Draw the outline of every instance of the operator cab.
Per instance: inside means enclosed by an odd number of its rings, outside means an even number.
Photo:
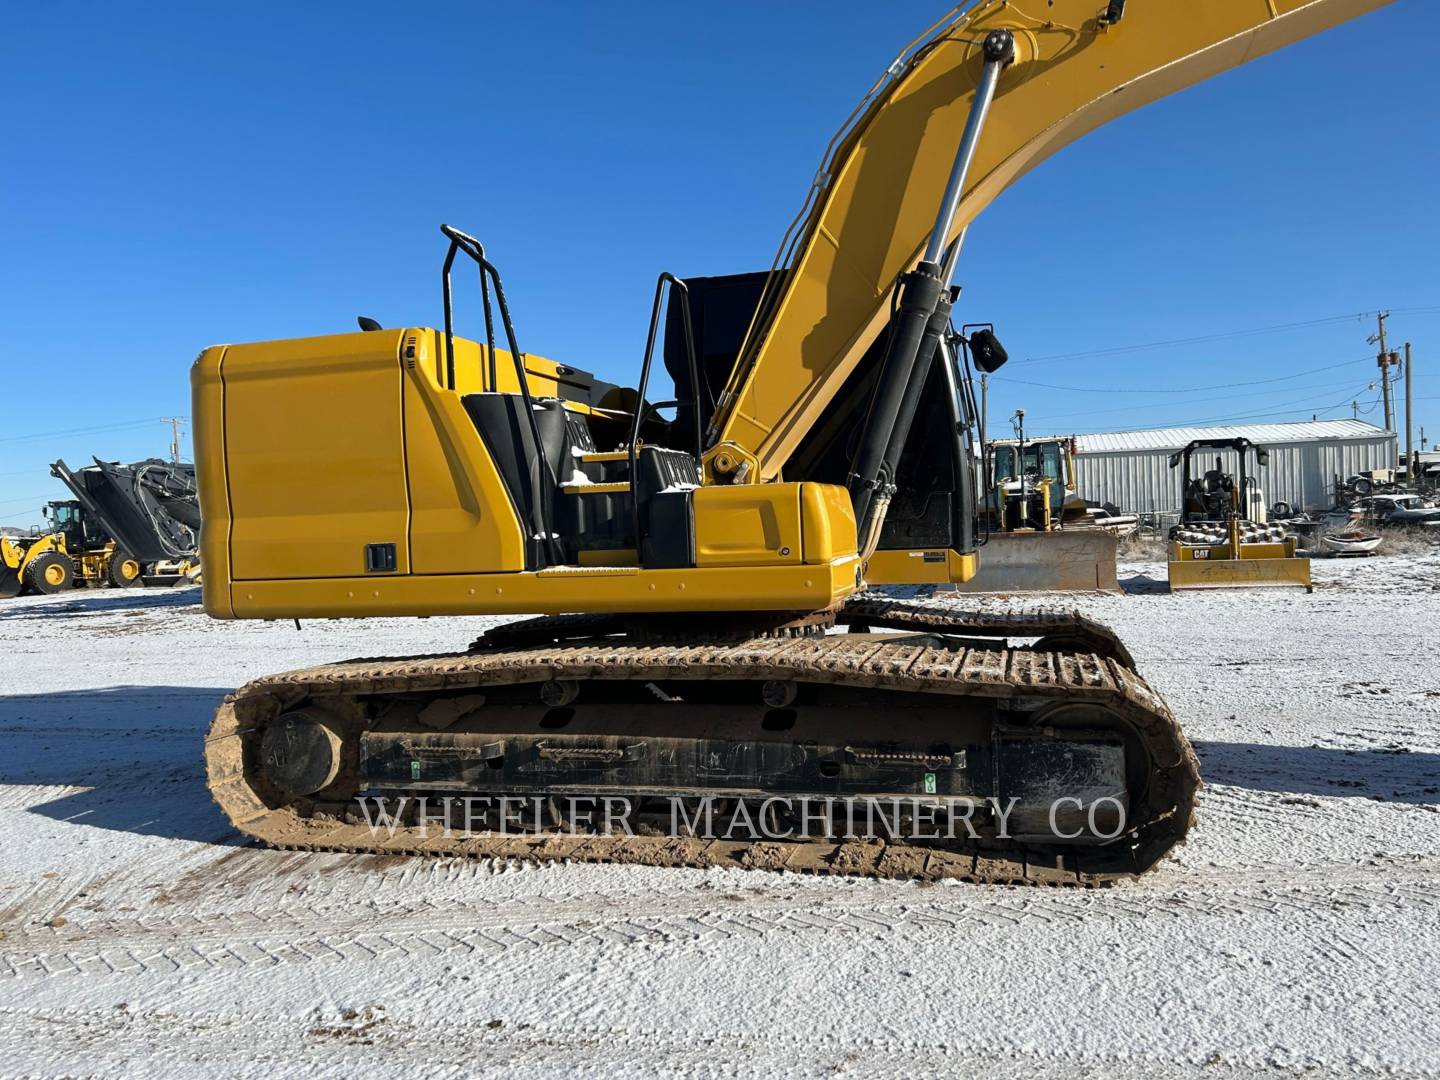
[[[1268,466],[1268,451],[1242,437],[1228,439],[1197,439],[1170,456],[1169,464],[1172,469],[1183,464],[1182,484],[1181,523],[1227,521],[1233,516],[1260,524],[1265,523],[1264,501],[1258,477],[1250,471],[1249,462],[1252,452],[1256,466]],[[1238,476],[1226,470],[1222,453],[1216,455],[1213,467],[1196,477],[1192,472],[1192,458],[1196,451],[1210,449],[1233,452],[1238,462]]]

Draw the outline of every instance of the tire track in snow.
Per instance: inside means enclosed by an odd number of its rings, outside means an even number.
[[[308,1067],[325,1075],[414,1076],[418,1070],[468,1076],[479,1068],[519,1077],[548,1077],[561,1073],[634,1075],[661,1072],[672,1075],[728,1077],[738,1075],[909,1077],[917,1075],[981,1075],[1002,1080],[1165,1080],[1203,1077],[1207,1080],[1294,1080],[1296,1069],[1270,1063],[1243,1049],[1194,1061],[1177,1061],[1141,1052],[1115,1053],[1061,1044],[1040,1047],[958,1028],[950,1039],[910,1038],[873,1031],[857,1034],[821,1029],[802,1032],[772,1028],[761,1036],[715,1023],[666,1028],[643,1020],[627,1026],[568,1017],[531,1024],[448,1018],[445,1024],[420,1024],[386,1016],[377,1023],[335,1024],[322,1015],[285,1019],[209,1011],[140,1011],[75,1008],[0,1008],[0,1028],[42,1043],[63,1032],[65,1044],[57,1060],[87,1072],[122,1073],[144,1064],[147,1072],[226,1076],[272,1076],[277,1062],[294,1062],[297,1046],[304,1046]],[[1383,1061],[1362,1065],[1346,1060],[1342,1069],[1320,1064],[1320,1075],[1399,1080],[1433,1075]]]
[[[354,906],[296,904],[267,910],[94,919],[12,931],[0,945],[0,980],[76,975],[171,974],[189,969],[229,970],[310,962],[504,954],[526,949],[576,947],[602,948],[840,933],[872,938],[1064,923],[1130,923],[1152,919],[1270,918],[1289,923],[1312,922],[1359,910],[1440,910],[1440,894],[1433,889],[1435,867],[1429,861],[1338,875],[1326,870],[1308,876],[1262,871],[1236,875],[1189,875],[1165,889],[1126,888],[1098,893],[1037,893],[1027,889],[974,890],[970,887],[931,887],[900,898],[800,888],[790,895],[762,896],[692,892],[616,898],[522,899],[487,905],[453,901],[368,906],[357,919]]]

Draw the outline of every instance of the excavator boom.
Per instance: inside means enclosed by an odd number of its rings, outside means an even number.
[[[832,143],[795,225],[783,242],[741,355],[719,400],[706,461],[709,472],[773,481],[886,325],[897,281],[921,261],[982,72],[981,53],[987,33],[1006,29],[1014,36],[1016,56],[1002,76],[943,248],[949,246],[1002,191],[1031,168],[1090,131],[1132,110],[1390,2],[1386,0],[1133,0],[1102,5],[1096,0],[989,0],[957,9],[900,54]]]

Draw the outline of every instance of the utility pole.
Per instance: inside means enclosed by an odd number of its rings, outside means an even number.
[[[1391,393],[1390,366],[1398,363],[1398,355],[1388,351],[1385,334],[1385,321],[1388,317],[1389,312],[1378,312],[1377,317],[1377,334],[1367,339],[1370,344],[1378,343],[1379,347],[1377,358],[1377,364],[1381,370],[1382,396],[1384,411],[1384,430],[1394,432],[1394,420]]]
[[[1406,475],[1407,483],[1414,485],[1416,471],[1412,437],[1412,364],[1411,343],[1407,341],[1404,346],[1405,357],[1403,370],[1405,385],[1405,419]]]
[[[1358,419],[1359,412],[1358,405],[1358,400],[1352,400],[1352,415],[1354,419]]]
[[[161,422],[170,424],[172,428],[171,455],[172,462],[178,464],[180,460],[180,427],[188,422],[183,418],[174,417],[170,418],[162,418]]]

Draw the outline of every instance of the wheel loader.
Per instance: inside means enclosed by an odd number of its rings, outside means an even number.
[[[0,542],[0,597],[12,597],[23,591],[52,595],[79,585],[126,588],[141,585],[167,585],[198,581],[200,570],[197,546],[200,518],[193,466],[153,458],[127,465],[94,459],[94,464],[72,471],[62,459],[52,464],[51,475],[69,487],[74,499],[51,501],[44,509],[47,527],[28,536],[11,536]]]
[[[12,536],[0,539],[0,597],[10,598],[23,592],[51,595],[66,591],[80,584],[127,588],[141,583],[141,565],[101,528],[100,524],[76,500],[56,500],[46,504],[43,510],[46,521],[44,529],[29,537]]]
[[[992,330],[952,331],[956,267],[966,226],[1009,183],[1071,140],[1129,110],[1377,6],[1380,0],[1056,0],[1038,5],[986,2],[953,11],[899,54],[838,133],[769,271],[723,278],[659,277],[635,388],[611,387],[574,365],[524,351],[497,266],[479,239],[447,225],[440,328],[415,326],[206,348],[192,369],[207,612],[220,619],[512,616],[450,654],[347,661],[253,680],[220,706],[205,744],[210,789],[244,835],[285,848],[784,869],[841,874],[1097,886],[1148,871],[1188,833],[1199,781],[1195,758],[1175,719],[1110,630],[1070,612],[994,613],[875,595],[873,581],[968,580],[979,564],[970,375],[1005,362]],[[451,275],[457,260],[480,276],[476,339],[456,334]],[[673,398],[650,400],[657,359],[674,383]]]
[[[68,552],[64,537],[61,533],[35,531],[30,534],[11,533],[0,537],[0,598],[12,598],[24,592],[54,594],[73,587],[75,575],[74,564]]]

